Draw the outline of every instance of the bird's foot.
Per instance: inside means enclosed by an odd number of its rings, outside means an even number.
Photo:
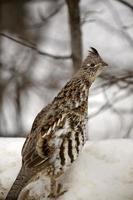
[[[59,183],[57,187],[56,193],[52,193],[52,191],[48,196],[48,198],[55,200],[59,197],[63,195],[65,195],[63,194],[67,192],[67,190],[64,190],[61,184]]]
[[[62,185],[59,183],[57,189],[57,197],[64,195],[65,192],[66,194],[67,190],[64,190]]]

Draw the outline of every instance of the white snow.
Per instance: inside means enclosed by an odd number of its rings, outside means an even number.
[[[24,142],[24,139],[22,138],[0,138],[0,199],[5,196],[5,195],[9,189],[14,180],[17,175],[21,165],[21,149]]]
[[[87,142],[83,151],[77,160],[65,175],[64,180],[65,186],[69,189],[64,195],[59,198],[59,200],[123,200],[133,200],[133,141],[129,139],[119,139],[115,140],[94,141],[96,142],[89,141]],[[0,199],[4,199],[20,168],[21,162],[21,158],[20,153],[24,140],[25,139],[19,138],[1,138],[0,141]],[[37,198],[38,195],[43,196],[44,179],[42,178],[29,186],[32,192],[32,195]]]

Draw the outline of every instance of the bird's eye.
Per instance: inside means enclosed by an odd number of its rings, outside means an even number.
[[[96,65],[93,63],[91,63],[90,66],[93,67]]]

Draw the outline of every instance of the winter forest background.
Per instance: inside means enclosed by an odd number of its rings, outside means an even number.
[[[6,137],[13,136],[17,137],[24,136],[29,132],[33,121],[38,112],[49,102],[50,102],[62,87],[78,69],[90,46],[95,47],[104,59],[110,65],[107,69],[97,80],[90,91],[89,104],[89,120],[88,124],[89,136],[91,140],[114,138],[133,138],[133,1],[131,0],[34,0],[1,0],[0,3],[0,99],[0,137]]]

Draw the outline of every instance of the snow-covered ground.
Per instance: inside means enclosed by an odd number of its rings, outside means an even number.
[[[0,200],[4,198],[6,194],[14,180],[17,175],[21,165],[21,149],[24,142],[24,139],[22,138],[0,138]]]
[[[76,162],[74,163],[72,167],[67,173],[64,181],[68,188],[68,192],[65,193],[64,196],[60,197],[60,200],[123,200],[133,200],[133,141],[128,139],[121,139],[117,140],[109,140],[93,142],[87,142],[83,151]],[[20,153],[24,140],[19,138],[1,138],[0,141],[0,199],[3,200],[8,191],[20,168],[21,162],[21,158]],[[43,188],[39,190],[43,192]],[[43,181],[41,179],[40,183]]]

